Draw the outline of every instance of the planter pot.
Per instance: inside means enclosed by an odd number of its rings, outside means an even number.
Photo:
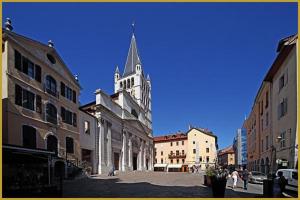
[[[211,177],[211,182],[213,197],[217,197],[222,198],[225,196],[225,192],[227,180],[226,178],[218,179],[214,176],[215,177]]]

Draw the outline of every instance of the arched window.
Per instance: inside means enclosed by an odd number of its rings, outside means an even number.
[[[53,104],[49,103],[46,106],[46,121],[54,124],[57,124],[57,111],[56,107]]]
[[[134,78],[132,76],[131,81],[131,87],[135,86],[134,85]]]
[[[57,89],[56,85],[57,87],[56,81],[52,76],[48,75],[46,77],[46,92],[54,96],[57,96]]]
[[[127,88],[130,88],[130,79],[127,79]]]
[[[23,125],[22,127],[23,145],[24,147],[29,148],[36,148],[36,129],[32,127],[27,125]]]
[[[131,114],[137,118],[138,118],[138,115],[136,111],[134,110],[136,109],[132,109]]]
[[[126,80],[123,81],[124,89],[126,89]]]
[[[58,151],[58,142],[57,138],[53,135],[48,135],[46,140],[47,142],[47,150],[50,151],[57,153]]]
[[[122,90],[123,86],[123,83],[121,81],[120,83],[120,87]]]
[[[74,142],[73,138],[69,137],[66,137],[66,153],[74,153]]]

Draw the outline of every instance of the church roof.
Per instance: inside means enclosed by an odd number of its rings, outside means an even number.
[[[132,36],[130,45],[126,62],[124,70],[123,77],[133,74],[136,72],[136,67],[134,67],[138,64],[141,64],[140,58],[138,52],[135,36],[134,33]]]

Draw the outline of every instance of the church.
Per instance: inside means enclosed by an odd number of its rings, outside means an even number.
[[[137,45],[135,34],[133,32],[128,53],[126,63],[122,74],[116,66],[114,77],[114,94],[110,95],[99,89],[95,90],[96,101],[82,106],[81,105],[80,109],[96,118],[97,124],[95,139],[95,152],[94,156],[95,160],[95,172],[99,174],[107,173],[113,168],[120,171],[131,171],[136,170],[140,171],[153,170],[153,146],[151,100],[151,81],[149,75],[145,76]]]

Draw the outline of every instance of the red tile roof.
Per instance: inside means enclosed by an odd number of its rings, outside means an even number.
[[[158,143],[159,142],[177,141],[182,140],[187,140],[187,135],[185,133],[179,132],[177,133],[167,135],[154,137],[154,142]]]

